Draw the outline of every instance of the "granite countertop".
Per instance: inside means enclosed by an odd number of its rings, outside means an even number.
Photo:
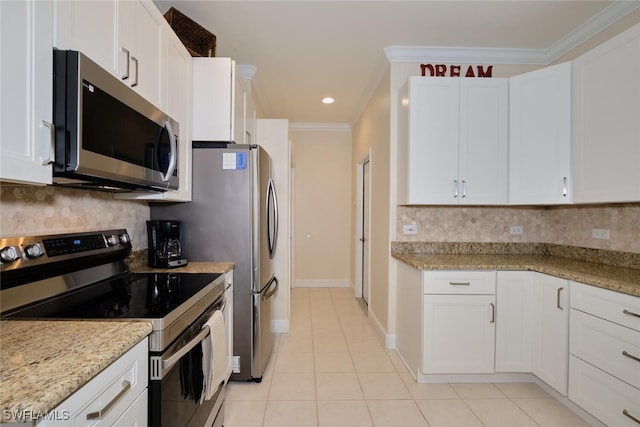
[[[23,421],[16,418],[20,413],[33,416],[42,415],[53,409],[139,342],[151,332],[151,324],[143,321],[122,322],[86,321],[22,321],[2,320],[0,324],[0,400],[2,412],[0,423]]]
[[[151,272],[178,273],[226,273],[230,271],[235,267],[235,263],[231,262],[189,262],[186,266],[177,268],[165,269],[148,267],[146,263],[141,265],[129,265],[132,272],[140,273]]]
[[[440,253],[404,253],[392,252],[393,257],[417,269],[427,270],[529,270],[551,275],[640,297],[640,269],[605,264],[550,255],[530,254],[480,254],[466,253],[462,254]]]

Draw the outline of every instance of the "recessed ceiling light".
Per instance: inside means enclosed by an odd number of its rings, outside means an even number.
[[[331,104],[335,102],[334,98],[330,97],[326,97],[322,99],[322,102],[325,104]]]

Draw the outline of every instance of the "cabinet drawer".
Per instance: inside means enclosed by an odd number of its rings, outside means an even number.
[[[609,290],[575,282],[571,282],[571,307],[618,324],[640,331],[640,297],[637,297]]]
[[[581,360],[574,356],[570,356],[569,398],[588,412],[608,426],[625,427],[638,427],[640,423],[630,417],[640,420],[640,390],[629,385]]]
[[[54,411],[70,413],[70,420],[58,421],[47,420],[42,426],[87,426],[111,426],[123,413],[147,388],[148,378],[148,339],[145,338],[59,405]],[[103,410],[102,416],[88,419],[88,415]],[[146,398],[139,405],[146,404]]]
[[[570,315],[570,353],[586,361],[620,379],[640,389],[640,332],[621,326],[576,310],[572,309]]]
[[[496,271],[425,271],[423,274],[423,288],[424,294],[463,294],[486,295],[495,295]]]

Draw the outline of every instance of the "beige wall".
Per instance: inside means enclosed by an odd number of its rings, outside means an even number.
[[[54,234],[81,231],[116,229],[125,228],[130,234],[134,251],[147,248],[146,220],[150,219],[150,210],[146,202],[114,200],[111,193],[83,190],[78,190],[49,186],[45,187],[27,186],[1,186],[0,191],[0,236],[5,237]]]
[[[396,230],[398,241],[483,242],[527,242],[550,243],[601,249],[640,253],[640,241],[637,237],[640,229],[640,204],[613,204],[592,206],[518,207],[500,207],[398,206]],[[610,229],[610,240],[592,239],[592,228]],[[404,224],[414,224],[418,226],[418,234],[405,236],[401,231]],[[508,229],[511,225],[522,225],[525,233],[520,236],[511,236]]]
[[[390,221],[390,187],[391,183],[390,168],[390,118],[389,114],[390,74],[387,72],[369,102],[364,112],[355,126],[353,132],[353,172],[351,178],[354,190],[357,178],[357,163],[363,160],[370,152],[370,172],[371,176],[370,201],[370,282],[369,311],[381,328],[386,329],[389,319],[389,308],[391,304],[395,304],[395,300],[390,300],[389,285]],[[354,225],[354,233],[351,239],[352,245],[352,253],[355,253],[356,230]],[[351,223],[356,223],[355,212]],[[352,278],[356,272],[352,270]]]
[[[343,129],[324,129],[297,130],[294,125],[292,129],[293,161],[293,216],[294,286],[349,286],[351,282],[350,271],[351,264],[350,239],[352,233],[350,220],[351,204],[351,170],[352,164],[351,131]]]

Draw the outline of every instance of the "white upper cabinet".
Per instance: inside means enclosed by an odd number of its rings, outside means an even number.
[[[119,72],[121,80],[126,75],[129,75],[125,82],[148,100],[166,109],[166,103],[161,96],[164,67],[163,58],[163,27],[168,25],[160,12],[151,1],[143,0],[135,1],[120,1],[118,7]]]
[[[54,47],[61,49],[69,49],[81,51],[99,65],[120,79],[125,84],[133,88],[149,101],[160,107],[165,107],[161,98],[162,77],[162,27],[167,24],[162,15],[151,1],[147,0],[124,1],[110,0],[98,1],[64,1],[54,2],[55,19],[54,38]]]
[[[436,77],[410,77],[407,85],[400,92],[399,125],[398,201],[403,204],[505,204],[507,200],[508,98],[508,81],[503,79],[440,78]]]
[[[31,0],[29,1],[0,1],[0,35],[3,41],[0,51],[0,112],[0,181],[34,184],[50,184],[52,180],[53,136],[52,121],[52,61],[53,5],[49,2]]]
[[[250,96],[238,71],[235,61],[230,58],[193,58],[193,141],[200,141],[234,142],[239,144],[252,143],[252,130],[246,128],[248,119],[254,125],[255,108],[253,108]],[[250,117],[246,117],[249,111]]]
[[[562,204],[571,202],[570,186],[571,119],[571,63],[567,62],[510,78],[510,128],[509,157],[509,204]]]
[[[574,201],[579,203],[640,201],[640,23],[574,60],[573,86],[574,98],[574,133],[572,157],[574,170]]]

